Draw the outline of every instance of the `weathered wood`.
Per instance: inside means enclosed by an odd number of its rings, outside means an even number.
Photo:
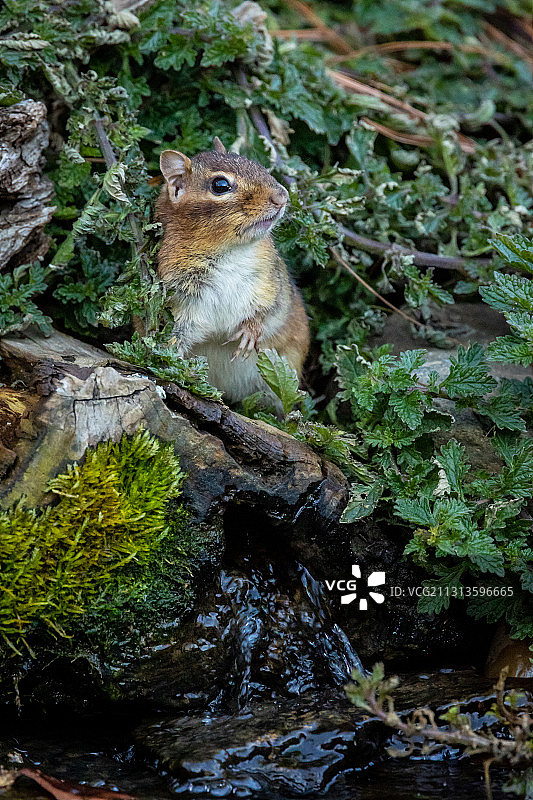
[[[11,447],[17,458],[0,488],[0,497],[4,507],[25,495],[28,503],[35,505],[46,499],[46,482],[70,461],[82,459],[87,447],[111,439],[117,441],[124,433],[131,434],[142,425],[162,440],[172,442],[188,477],[183,492],[197,520],[204,520],[223,511],[232,502],[262,508],[266,514],[291,520],[311,503],[323,526],[338,518],[347,499],[347,483],[342,473],[303,443],[267,424],[250,420],[220,403],[199,398],[173,384],[162,384],[141,370],[116,360],[103,351],[56,332],[49,339],[33,332],[22,338],[5,338],[0,341],[0,355],[15,376],[23,376],[32,398],[39,396],[23,434]]]
[[[25,424],[35,407],[37,399],[28,393],[1,386],[0,391],[0,480],[5,477],[8,471],[15,463],[17,456],[12,448],[23,434]]]
[[[41,173],[44,161],[43,152],[49,141],[49,130],[46,118],[46,107],[44,103],[31,100],[25,100],[11,106],[0,109],[0,206],[0,270],[7,266],[12,267],[41,258],[48,249],[48,238],[43,232],[44,225],[49,222],[55,209],[51,204],[53,193],[53,183]]]

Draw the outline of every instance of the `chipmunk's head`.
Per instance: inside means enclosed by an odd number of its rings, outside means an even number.
[[[167,224],[170,216],[181,229],[198,240],[201,249],[205,250],[210,246],[215,250],[220,250],[258,239],[268,234],[283,215],[288,199],[288,192],[259,164],[233,153],[228,153],[220,140],[216,136],[213,151],[200,153],[191,158],[173,150],[163,150],[160,159],[160,167],[165,180],[168,198],[165,215]]]

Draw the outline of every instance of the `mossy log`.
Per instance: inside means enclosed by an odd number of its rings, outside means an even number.
[[[162,383],[140,369],[116,360],[103,351],[58,332],[47,338],[35,331],[18,338],[5,338],[0,341],[0,354],[13,380],[22,381],[25,391],[0,388],[0,410],[11,402],[9,424],[0,427],[0,441],[6,453],[3,481],[0,485],[0,501],[5,508],[24,495],[29,505],[37,506],[47,501],[46,484],[70,461],[83,459],[86,448],[108,440],[117,441],[125,433],[129,435],[142,426],[160,439],[173,444],[183,470],[188,474],[184,489],[184,497],[196,521],[206,521],[223,513],[228,506],[245,505],[264,512],[270,519],[288,523],[304,515],[323,532],[338,520],[347,499],[347,483],[339,469],[324,460],[306,445],[272,426],[246,418],[221,403],[202,399],[173,384]]]

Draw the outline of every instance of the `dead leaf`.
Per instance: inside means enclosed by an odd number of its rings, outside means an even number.
[[[39,770],[28,768],[24,768],[14,773],[17,777],[23,775],[33,780],[49,793],[57,800],[97,800],[136,800],[133,796],[99,787],[95,787],[85,784],[80,784],[46,775]]]

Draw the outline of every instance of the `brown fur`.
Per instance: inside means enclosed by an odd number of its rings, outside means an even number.
[[[260,165],[235,154],[222,152],[223,145],[218,141],[214,151],[201,153],[189,159],[173,151],[165,151],[161,156],[162,171],[166,181],[156,205],[156,219],[163,225],[163,240],[159,255],[159,275],[167,287],[176,321],[176,337],[180,338],[180,308],[198,298],[214,278],[217,262],[248,243],[253,243],[253,293],[255,308],[253,316],[239,321],[234,334],[242,330],[255,346],[275,348],[280,355],[285,355],[300,377],[309,344],[309,333],[306,313],[300,293],[289,276],[285,263],[278,253],[268,230],[253,228],[255,224],[271,216],[284,207],[288,196],[286,190]],[[220,196],[211,191],[213,177],[227,178],[233,190]],[[270,329],[276,320],[276,331],[269,338],[261,339],[261,331],[271,320]],[[184,354],[201,353],[201,344],[196,341],[193,348],[183,347]]]

